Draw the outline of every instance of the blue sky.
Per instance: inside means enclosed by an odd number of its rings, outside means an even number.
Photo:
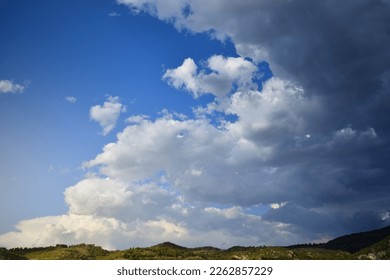
[[[314,4],[308,0],[283,1],[278,4],[267,1],[211,1],[207,8],[201,0],[161,1],[156,0],[42,1],[37,2],[17,0],[0,3],[0,167],[0,246],[36,246],[60,243],[95,243],[107,248],[124,248],[132,246],[147,246],[168,240],[186,246],[211,245],[220,247],[324,241],[341,234],[381,227],[390,224],[388,150],[390,138],[388,113],[390,83],[388,42],[388,1],[358,1],[349,5],[330,0]]]

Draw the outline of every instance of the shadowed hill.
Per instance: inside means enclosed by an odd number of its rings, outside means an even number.
[[[377,243],[384,239],[388,236],[390,236],[390,226],[384,228],[376,230],[371,231],[352,234],[336,238],[328,242],[321,247],[328,249],[335,250],[341,250],[346,251],[352,253],[358,252],[358,251]]]
[[[150,247],[150,248],[154,248],[159,249],[157,248],[163,249],[167,249],[180,250],[184,250],[188,248],[184,247],[178,245],[171,242],[164,242]]]
[[[363,249],[356,253],[358,259],[365,259],[390,260],[390,236],[387,237],[381,241],[369,247]]]
[[[27,259],[27,258],[20,256],[9,251],[5,248],[0,248],[0,260],[20,260]]]

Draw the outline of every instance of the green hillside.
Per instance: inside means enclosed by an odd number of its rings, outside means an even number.
[[[155,260],[161,259],[168,260],[178,260],[182,259],[191,260],[253,260],[257,259],[274,260],[346,260],[371,259],[390,260],[390,226],[382,229],[368,232],[358,233],[337,238],[324,244],[299,245],[295,245],[287,247],[248,247],[237,246],[224,250],[212,247],[187,248],[169,242],[165,242],[154,246],[143,248],[131,248],[124,250],[111,251],[105,250],[98,246],[91,244],[82,244],[69,246],[65,245],[59,245],[47,247],[29,248],[16,248],[10,249],[0,248],[0,260],[19,259],[50,260],[116,260],[120,259]]]

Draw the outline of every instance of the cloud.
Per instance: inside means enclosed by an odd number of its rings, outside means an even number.
[[[106,102],[104,102],[103,106],[97,105],[90,108],[90,118],[98,123],[102,126],[103,130],[102,134],[107,135],[115,126],[120,114],[121,113],[126,111],[126,107],[119,102],[119,97],[115,97],[109,96]]]
[[[239,182],[232,181],[240,192],[232,196],[247,202],[243,197],[245,193],[251,193],[256,197],[254,201],[277,203],[288,201],[288,205],[308,214],[320,211],[327,214],[318,215],[316,220],[332,221],[334,230],[330,235],[373,226],[368,223],[359,224],[354,217],[361,211],[375,215],[363,214],[367,217],[382,217],[388,210],[382,196],[389,198],[389,192],[385,189],[389,184],[388,162],[383,154],[390,142],[388,127],[390,120],[386,110],[389,106],[390,75],[388,69],[390,54],[389,17],[390,7],[387,1],[374,1],[362,0],[340,4],[336,1],[315,2],[307,0],[287,1],[211,1],[206,7],[203,2],[195,0],[182,2],[174,7],[168,5],[164,6],[166,16],[159,12],[161,3],[146,1],[118,1],[134,10],[147,12],[162,20],[172,22],[179,30],[186,29],[192,32],[208,32],[214,37],[221,40],[231,38],[241,58],[248,57],[255,63],[265,60],[269,63],[276,78],[261,95],[243,90],[232,95],[231,103],[212,103],[205,109],[199,108],[200,113],[215,110],[238,115],[239,121],[226,127],[227,131],[241,135],[234,150],[245,147],[247,154],[236,153],[234,159],[244,158],[250,162]],[[211,84],[204,81],[194,62],[187,59],[182,66],[166,72],[167,81],[176,88],[183,88],[195,95],[210,91]],[[304,224],[278,216],[281,221],[304,228]],[[219,95],[231,88],[223,83],[213,93]],[[338,218],[327,219],[328,215],[335,215],[334,209],[338,209]],[[222,169],[225,175],[235,173],[230,169]],[[373,218],[377,226],[383,225],[381,219]],[[285,206],[269,212],[286,211]],[[340,224],[348,225],[342,230],[336,230]],[[251,178],[249,171],[252,167],[253,173]],[[364,211],[359,208],[359,204],[364,206]],[[214,194],[220,199],[225,196]],[[270,202],[278,197],[280,201]]]
[[[21,93],[25,90],[25,86],[23,86],[19,84],[14,83],[13,81],[7,80],[0,80],[0,94],[5,93],[3,94],[10,93]]]
[[[17,244],[25,246],[39,246],[58,243],[67,243],[94,242],[107,248],[126,248],[132,246],[147,246],[168,240],[187,246],[195,246],[212,245],[225,248],[236,245],[271,244],[286,244],[303,241],[300,237],[287,230],[288,225],[282,223],[265,221],[261,217],[246,212],[245,208],[254,206],[265,201],[275,201],[272,197],[265,198],[255,197],[260,193],[267,192],[267,188],[257,189],[257,181],[273,171],[266,166],[262,166],[262,162],[273,154],[272,148],[257,147],[253,141],[244,137],[241,132],[250,120],[244,118],[236,123],[226,123],[224,129],[216,127],[206,118],[190,119],[165,112],[162,116],[154,120],[144,116],[133,116],[129,118],[130,124],[117,136],[118,140],[105,146],[103,152],[94,159],[84,163],[85,168],[101,168],[96,176],[88,177],[65,190],[64,195],[69,209],[68,213],[61,216],[40,218],[20,222],[16,231],[0,236],[0,244],[9,247]],[[286,103],[275,101],[284,97],[285,87],[292,87],[286,98],[301,100],[301,90],[277,79],[271,79],[264,87],[263,93],[256,91],[250,91],[246,94],[236,93],[231,96],[230,111],[241,115],[240,102],[263,103],[264,109],[269,103],[280,109]],[[271,116],[254,106],[247,111],[259,115],[271,122]],[[258,168],[250,167],[252,163],[258,163]],[[225,204],[236,205],[231,207],[222,206]],[[239,182],[246,177],[245,183]],[[46,228],[42,234],[42,225]],[[249,101],[244,98],[254,99]]]
[[[49,244],[70,244],[89,243],[99,244],[104,247],[111,248],[111,244],[115,238],[122,238],[126,236],[126,226],[114,219],[110,218],[95,217],[90,215],[77,215],[68,214],[59,216],[51,216],[22,221],[18,223],[17,227],[18,231],[5,234],[0,237],[0,243],[10,247],[33,247],[46,246]]]
[[[225,57],[218,55],[210,57],[207,61],[207,69],[199,71],[197,66],[194,61],[190,58],[185,59],[182,65],[174,69],[168,69],[163,76],[163,79],[167,80],[169,84],[178,89],[182,88],[192,93],[194,97],[198,97],[203,94],[210,93],[218,97],[222,97],[231,92],[233,85],[237,86],[238,90],[249,89],[257,89],[257,85],[252,80],[252,79],[257,71],[257,66],[251,62],[240,57]]]
[[[95,243],[108,249],[127,248],[137,246],[149,246],[169,240],[185,246],[201,246],[209,244],[225,248],[239,244],[248,245],[270,242],[277,244],[286,244],[292,240],[298,240],[296,236],[287,232],[282,224],[278,223],[273,224],[262,220],[258,217],[245,213],[241,207],[234,207],[223,209],[212,207],[195,207],[186,203],[176,196],[174,192],[165,190],[155,184],[123,184],[111,179],[94,177],[85,179],[74,186],[67,189],[65,195],[70,210],[67,214],[20,221],[14,231],[0,236],[0,245],[10,247],[25,247],[61,244]],[[261,232],[262,239],[258,239]]]
[[[301,118],[301,114],[308,114],[316,110],[316,103],[303,99],[301,89],[277,79],[272,79],[264,85],[263,92],[253,91],[236,93],[231,96],[230,103],[225,111],[238,116],[239,120],[234,123],[226,122],[223,128],[216,127],[206,118],[179,120],[168,114],[154,121],[140,118],[140,121],[125,128],[118,136],[117,142],[106,145],[102,153],[92,160],[85,163],[86,167],[100,166],[101,173],[114,178],[120,178],[124,181],[136,181],[151,178],[163,170],[170,183],[194,200],[200,199],[202,201],[248,205],[260,203],[268,203],[266,197],[276,192],[272,186],[259,188],[257,180],[267,178],[270,169],[267,165],[267,160],[271,160],[279,154],[279,148],[283,146],[288,139],[292,145],[299,140],[304,144],[306,132],[306,124]],[[242,179],[246,178],[244,190],[240,187]],[[215,188],[216,183],[222,187]],[[296,140],[297,136],[303,139]],[[280,175],[275,173],[272,177]]]
[[[69,96],[65,98],[65,100],[71,103],[76,103],[77,102],[77,98],[72,96]]]
[[[100,167],[100,173],[112,178],[116,178],[124,182],[150,180],[167,184],[183,196],[184,200],[193,203],[201,202],[207,204],[234,205],[251,208],[257,205],[266,205],[280,212],[287,205],[299,205],[300,211],[310,213],[325,212],[312,220],[320,224],[321,216],[326,226],[306,227],[296,219],[274,219],[273,210],[263,217],[277,223],[290,224],[306,238],[317,239],[348,231],[339,225],[350,219],[360,210],[358,205],[365,204],[367,208],[382,213],[385,200],[389,198],[388,194],[383,198],[384,189],[380,187],[376,190],[365,188],[365,184],[374,185],[373,176],[385,176],[385,170],[375,170],[375,163],[359,162],[359,158],[368,151],[380,153],[381,141],[373,128],[358,130],[348,127],[336,130],[326,137],[317,135],[310,121],[322,110],[319,100],[307,97],[302,89],[289,82],[274,77],[264,84],[262,91],[245,91],[232,94],[223,112],[238,115],[238,119],[235,123],[227,122],[221,127],[214,127],[207,118],[180,120],[168,115],[153,121],[140,117],[118,135],[118,140],[105,146],[103,152],[94,159],[85,163],[85,167]],[[367,225],[358,226],[357,219],[355,224],[350,221],[349,228],[362,229]],[[375,196],[375,191],[378,198],[367,202],[367,195]],[[360,173],[360,181],[355,178],[356,172]],[[327,218],[338,211],[336,217],[331,219]],[[385,224],[377,220],[377,227]]]
[[[340,127],[346,125],[344,119],[361,127],[372,126],[372,117],[384,130],[389,120],[384,108],[390,104],[388,94],[390,77],[388,67],[390,55],[387,47],[390,43],[388,14],[390,7],[386,1],[358,0],[352,4],[346,3],[339,4],[336,0],[314,3],[309,0],[285,1],[244,1],[234,0],[227,3],[222,0],[211,1],[206,7],[201,0],[181,1],[174,6],[151,0],[135,1],[116,1],[127,6],[134,10],[147,12],[163,20],[173,22],[177,28],[190,30],[192,32],[211,32],[214,37],[221,39],[231,38],[235,45],[239,55],[251,58],[255,61],[268,60],[275,75],[283,79],[292,81],[303,87],[308,95],[321,96],[323,104],[327,107],[326,111],[332,112],[331,116],[324,116],[324,121],[330,123],[322,126],[329,133],[333,128],[329,124]],[[160,10],[164,10],[169,17],[163,16]]]
[[[109,15],[109,17],[118,17],[122,15],[116,12],[111,12],[107,15]]]
[[[116,3],[121,4],[128,5],[132,10],[135,14],[141,11],[146,11],[151,14],[157,16],[159,19],[168,20],[175,18],[179,15],[183,15],[183,11],[188,5],[187,0],[167,0],[163,1],[155,0],[148,1],[128,0],[117,0]]]
[[[132,194],[119,184],[107,178],[105,180],[94,178],[90,178],[79,182],[75,186],[67,188],[64,194],[65,196],[65,201],[69,206],[69,212],[73,214],[83,215],[90,214],[90,215],[97,214],[108,214],[111,210],[119,207],[127,203],[130,203],[129,200]]]

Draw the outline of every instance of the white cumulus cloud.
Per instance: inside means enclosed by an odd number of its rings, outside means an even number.
[[[207,69],[198,71],[198,68],[193,59],[189,58],[185,59],[182,65],[174,69],[168,69],[164,74],[163,79],[167,80],[169,84],[178,89],[182,88],[190,92],[196,97],[206,93],[211,93],[218,97],[222,97],[230,93],[234,84],[238,87],[239,90],[252,88],[253,89],[257,89],[256,85],[252,80],[252,79],[257,71],[257,66],[251,62],[240,57],[225,57],[218,55],[210,57],[207,61]]]
[[[126,107],[119,102],[119,97],[115,97],[109,96],[102,106],[100,105],[96,105],[90,108],[90,118],[97,122],[101,125],[103,129],[102,134],[106,135],[113,130],[116,125],[118,119],[120,114],[121,113],[126,111]]]

